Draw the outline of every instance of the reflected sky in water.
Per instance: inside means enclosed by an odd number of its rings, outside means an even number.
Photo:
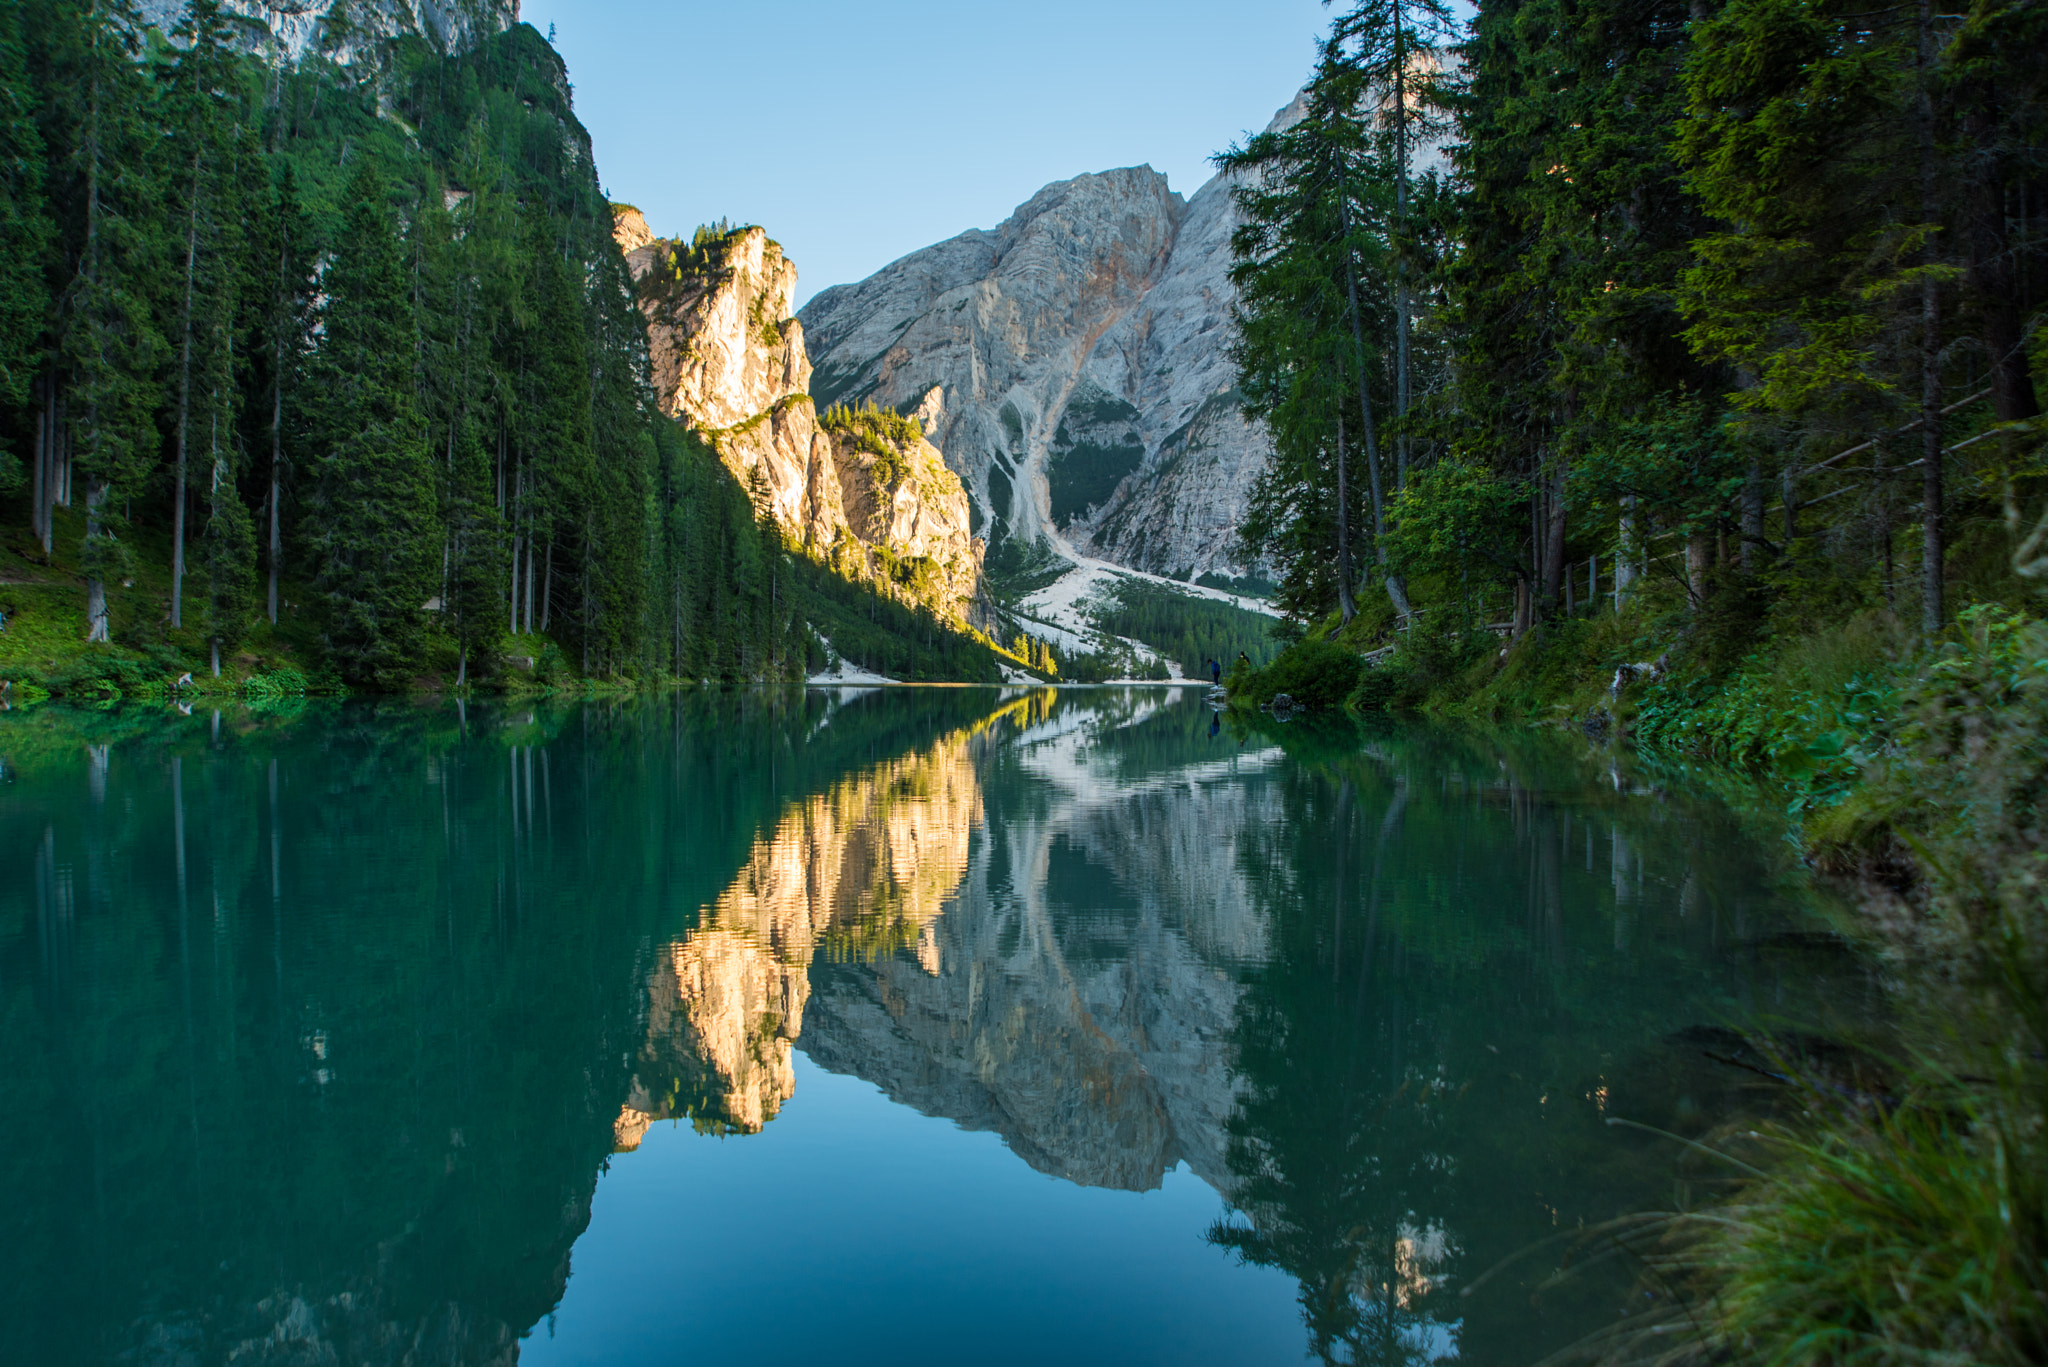
[[[1560,1279],[1557,1257],[1530,1257],[1465,1297],[1479,1273],[1554,1233],[1669,1200],[1685,1172],[1675,1146],[1610,1118],[1695,1134],[1756,1104],[1753,1076],[1713,1063],[1701,1041],[1751,1021],[1833,1029],[1877,1010],[1868,974],[1826,938],[1778,842],[1690,782],[1560,737],[1479,738],[1417,728],[1219,723],[1195,689],[687,693],[628,705],[307,704],[214,716],[39,711],[0,719],[0,842],[18,852],[0,892],[0,1151],[21,1195],[0,1234],[0,1360],[169,1364],[751,1362],[1527,1362],[1614,1322],[1641,1293],[1621,1260]]]

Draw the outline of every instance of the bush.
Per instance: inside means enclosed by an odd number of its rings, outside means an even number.
[[[1346,647],[1324,640],[1310,640],[1288,647],[1267,667],[1246,673],[1241,670],[1232,672],[1232,697],[1263,706],[1279,693],[1287,693],[1297,706],[1317,708],[1341,706],[1351,696],[1366,668],[1362,657]]]

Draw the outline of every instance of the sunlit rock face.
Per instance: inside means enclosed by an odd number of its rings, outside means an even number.
[[[878,452],[823,428],[808,391],[812,373],[801,323],[791,316],[797,269],[761,228],[748,228],[697,249],[654,236],[639,211],[619,205],[614,214],[615,238],[626,253],[648,322],[653,382],[662,411],[691,425],[711,441],[731,471],[790,536],[848,574],[881,582],[896,594],[960,618],[978,592],[984,546],[971,532],[970,504],[960,483],[930,441],[892,439]],[[923,576],[892,575],[892,565],[921,565]]]
[[[1186,577],[1261,571],[1234,544],[1253,482],[1271,450],[1267,437],[1242,416],[1227,347],[1232,336],[1229,238],[1238,220],[1229,181],[1215,177],[1185,203],[1150,166],[1091,174],[1046,186],[994,230],[974,230],[901,259],[863,282],[822,291],[801,312],[818,365],[813,389],[822,401],[869,398],[907,413],[919,405],[938,414],[939,444],[983,511],[993,546],[1007,536],[1027,545],[1052,534],[1081,551],[1144,570]]]
[[[272,60],[296,61],[312,51],[346,66],[374,53],[389,38],[420,36],[438,51],[451,54],[464,51],[519,22],[519,0],[219,0],[234,40],[242,47]],[[186,0],[143,0],[140,6],[145,22],[169,34],[185,17]]]
[[[758,1132],[794,1092],[790,1048],[804,1028],[813,958],[861,960],[905,950],[936,954],[927,932],[967,868],[970,837],[983,821],[980,788],[970,753],[971,733],[960,732],[921,754],[891,760],[840,782],[831,791],[792,805],[726,891],[703,913],[700,928],[664,949],[650,975],[649,1030],[631,1096],[614,1130],[615,1148],[635,1148],[649,1119],[688,1115],[702,1127]]]

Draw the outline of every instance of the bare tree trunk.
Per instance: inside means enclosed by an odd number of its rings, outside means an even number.
[[[1338,511],[1336,528],[1337,538],[1337,594],[1342,621],[1346,624],[1353,620],[1356,610],[1351,587],[1350,572],[1351,562],[1348,535],[1348,497],[1347,454],[1343,412],[1339,411],[1336,429],[1336,492]]]
[[[1565,545],[1567,528],[1565,496],[1566,473],[1561,458],[1545,492],[1547,496],[1540,576],[1541,609],[1547,615],[1556,610],[1563,582]]]
[[[1396,186],[1393,248],[1396,280],[1396,334],[1395,413],[1397,425],[1395,490],[1405,487],[1409,471],[1410,439],[1406,427],[1411,401],[1410,337],[1411,309],[1407,267],[1407,215],[1409,192],[1409,155],[1406,104],[1406,48],[1400,0],[1390,5],[1394,34],[1395,92],[1394,98]]]
[[[1622,511],[1619,523],[1614,584],[1615,611],[1620,612],[1625,594],[1639,573],[1639,551],[1635,495],[1628,495],[1621,500]]]
[[[196,260],[200,153],[195,149],[192,159],[191,187],[181,331],[180,370],[174,494],[170,624],[174,630],[182,627],[182,594],[185,571],[185,530],[187,491],[187,465]]]
[[[47,493],[49,485],[48,426],[44,389],[48,378],[40,376],[35,383],[36,405],[36,431],[32,466],[32,532],[43,545],[46,558],[50,551],[49,516]]]
[[[1781,477],[1781,495],[1783,507],[1783,551],[1788,556],[1792,553],[1793,545],[1797,537],[1797,480],[1793,465],[1788,463]]]
[[[1942,413],[1940,378],[1940,317],[1937,285],[1931,273],[1922,281],[1922,387],[1923,497],[1922,630],[1929,637],[1940,631],[1944,616],[1945,527],[1943,518]],[[1933,225],[1937,197],[1933,99],[1931,87],[1934,52],[1932,0],[1919,0],[1918,43],[1922,222]],[[1927,247],[1928,263],[1933,264],[1934,247]]]
[[[1738,560],[1744,577],[1753,577],[1761,571],[1764,534],[1764,479],[1760,461],[1752,458],[1746,472],[1742,498]]]
[[[1689,536],[1686,545],[1686,562],[1689,605],[1695,613],[1705,604],[1709,590],[1709,572],[1712,566],[1714,542],[1710,534],[1702,531]]]
[[[88,580],[87,616],[88,620],[88,642],[110,643],[109,618],[104,581],[96,576]],[[89,489],[87,497],[87,520],[86,539],[89,544],[99,536],[98,510],[107,491],[96,480]]]
[[[543,634],[548,630],[552,597],[552,575],[554,566],[552,538],[546,545],[543,588],[541,604],[541,624],[540,629]]]
[[[1384,499],[1379,465],[1378,442],[1366,372],[1361,316],[1358,302],[1355,265],[1348,243],[1349,227],[1348,190],[1340,173],[1340,226],[1347,239],[1345,258],[1348,315],[1354,342],[1354,360],[1373,515],[1374,561],[1378,560],[1378,542],[1384,531]],[[1339,518],[1348,516],[1348,511],[1340,506]]]

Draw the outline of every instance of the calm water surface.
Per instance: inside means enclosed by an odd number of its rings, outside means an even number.
[[[697,693],[634,705],[340,705],[196,716],[38,711],[0,716],[0,1163],[0,1362],[165,1364],[776,1363],[1529,1363],[1613,1322],[1642,1291],[1620,1259],[1560,1279],[1565,1240],[1461,1294],[1502,1259],[1558,1232],[1666,1201],[1687,1177],[1679,1146],[1610,1117],[1696,1134],[1741,1106],[1753,1077],[1705,1058],[1701,1032],[1761,1019],[1812,1025],[1866,1008],[1867,980],[1824,945],[1778,849],[1704,794],[1561,739],[1500,742],[1410,728],[1236,731],[1190,690]]]

